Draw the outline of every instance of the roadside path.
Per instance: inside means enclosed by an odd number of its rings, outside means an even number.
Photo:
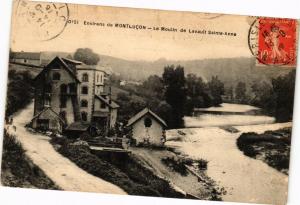
[[[281,205],[286,204],[288,187],[288,176],[269,166],[260,160],[253,159],[246,156],[239,150],[236,144],[236,140],[242,132],[254,132],[261,133],[267,130],[275,130],[293,125],[290,123],[278,123],[276,124],[253,125],[241,126],[234,127],[241,131],[238,133],[231,133],[216,127],[199,128],[181,129],[186,135],[182,137],[182,141],[167,141],[167,146],[175,146],[178,151],[190,157],[198,159],[201,158],[205,159],[209,161],[208,166],[207,175],[217,182],[219,186],[223,187],[227,190],[227,194],[222,197],[224,201],[257,203]],[[178,137],[177,129],[166,132],[169,139]]]
[[[94,176],[86,172],[77,166],[72,162],[58,153],[49,142],[50,138],[44,135],[37,133],[32,133],[26,130],[25,126],[31,119],[33,115],[33,103],[14,115],[13,123],[16,127],[16,131],[10,129],[11,133],[16,135],[16,137],[26,151],[26,155],[33,161],[33,163],[43,170],[46,175],[57,185],[64,190],[71,191],[90,192],[94,192],[114,194],[126,194],[126,192],[117,186],[111,183]]]

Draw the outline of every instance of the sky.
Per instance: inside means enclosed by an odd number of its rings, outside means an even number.
[[[186,60],[214,58],[223,58],[250,57],[251,53],[248,47],[248,33],[250,26],[254,19],[246,16],[223,15],[186,12],[163,11],[139,9],[105,7],[68,4],[67,7],[63,4],[56,4],[55,8],[62,7],[57,15],[54,11],[46,17],[52,21],[41,25],[41,22],[35,22],[40,17],[44,18],[46,8],[54,8],[54,6],[43,3],[41,7],[37,7],[37,3],[28,3],[26,6],[15,3],[13,15],[11,37],[11,47],[13,51],[28,51],[32,52],[49,51],[74,52],[78,48],[91,48],[95,52],[99,54],[112,56],[129,60],[142,60],[153,61],[162,58],[173,60]],[[115,27],[115,24],[124,24],[146,26],[146,29],[137,29],[121,28]],[[208,34],[208,30],[213,31],[236,33],[236,36],[214,35]],[[85,25],[85,22],[96,23],[100,23],[105,26]],[[171,31],[162,31],[161,27],[172,29],[177,29],[177,32]],[[192,33],[192,30],[206,31],[206,34]],[[69,18],[69,23],[65,24],[64,17]],[[185,29],[187,32],[180,32],[180,29]],[[108,27],[109,22],[114,27]],[[158,31],[154,30],[153,27],[157,27]],[[35,17],[31,18],[34,11]],[[54,37],[52,40],[44,40]]]

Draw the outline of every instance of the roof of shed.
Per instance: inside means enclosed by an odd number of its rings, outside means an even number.
[[[129,120],[127,126],[131,126],[132,125],[144,116],[149,113],[151,115],[159,122],[164,126],[167,127],[167,126],[166,122],[153,112],[148,108],[144,108],[144,109],[135,115],[131,118]]]
[[[67,125],[66,130],[79,131],[87,131],[90,126],[90,124],[86,122],[73,122],[75,123],[71,123],[68,127]]]
[[[59,115],[59,113],[58,115],[51,107],[47,107],[45,108],[33,117],[32,120],[39,117],[40,115],[48,110],[49,110],[55,114],[56,116],[57,114],[58,119],[59,119],[63,122],[65,122]]]
[[[110,100],[103,98],[105,97],[103,97],[99,95],[95,95],[95,96],[111,108],[115,109],[120,107],[119,106],[119,105],[113,101],[111,100],[110,99],[111,102],[108,101]]]

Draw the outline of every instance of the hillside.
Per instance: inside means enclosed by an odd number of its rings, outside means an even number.
[[[264,80],[268,82],[273,78],[287,73],[291,70],[285,68],[269,66],[264,66],[256,67],[254,58],[247,58],[243,57],[239,58],[209,59],[179,61],[173,60],[169,60],[162,58],[155,61],[132,61],[105,55],[100,55],[100,60],[99,65],[106,67],[109,71],[120,75],[122,79],[131,80],[144,80],[151,75],[162,75],[164,67],[168,65],[179,65],[184,66],[186,74],[193,73],[201,77],[205,80],[210,80],[211,76],[216,75],[224,82],[226,87],[235,86],[237,82],[241,81],[246,83],[247,85],[251,85],[255,81],[260,81]],[[49,60],[58,55],[62,57],[66,57],[72,55],[72,53],[58,52],[42,52],[42,56],[43,60]]]
[[[108,56],[100,55],[100,64],[104,66],[108,66],[116,73],[120,74],[122,78],[126,79],[137,80],[142,80],[146,79],[150,75],[161,75],[165,66],[170,65],[180,65],[184,66],[186,74],[191,73],[201,76],[204,80],[208,80],[214,75],[218,75],[221,80],[228,86],[231,85],[235,85],[236,82],[241,81],[251,84],[254,81],[259,81],[264,80],[269,81],[270,78],[273,78],[283,74],[287,74],[290,70],[290,69],[268,66],[264,66],[258,67],[255,64],[255,59],[251,58],[240,58],[218,59],[189,60],[187,61],[175,61],[163,59],[160,59],[156,61],[130,61],[118,58]]]

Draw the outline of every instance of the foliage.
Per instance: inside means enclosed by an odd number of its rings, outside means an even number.
[[[125,190],[129,194],[133,195],[167,197],[184,197],[170,187],[170,185],[164,180],[157,177],[150,171],[146,169],[130,158],[125,156],[112,157],[114,160],[110,160],[111,157],[105,155],[101,155],[97,156],[90,152],[89,148],[85,146],[75,145],[69,143],[65,144],[59,148],[59,152],[63,155],[67,157],[72,161],[78,166],[89,173],[115,184]]]
[[[210,93],[208,85],[203,81],[201,77],[198,77],[194,74],[188,74],[186,78],[187,98],[185,109],[185,114],[190,116],[196,106],[197,108],[201,107],[208,107],[212,105],[212,98],[210,95]]]
[[[111,86],[112,85],[119,86],[121,81],[121,80],[120,76],[117,75],[113,73],[109,76],[109,81]]]
[[[16,72],[16,70],[9,70],[8,75],[8,80],[9,78],[8,84],[7,97],[6,112],[6,116],[8,116],[12,114],[18,110],[24,107],[29,103],[30,103],[33,96],[34,91],[33,84],[33,77],[30,73],[29,71]]]
[[[201,170],[207,170],[208,161],[203,159],[199,159],[201,160],[197,160],[198,165],[198,169]]]
[[[194,74],[188,74],[185,78],[184,73],[184,68],[180,66],[175,67],[174,65],[166,67],[162,77],[155,75],[150,76],[140,85],[129,85],[120,86],[120,88],[125,90],[130,93],[119,93],[117,97],[117,102],[121,105],[119,114],[121,120],[125,122],[132,116],[146,106],[156,113],[165,120],[169,127],[170,128],[177,128],[183,126],[183,115],[192,115],[194,108],[216,106],[220,105],[222,102],[222,96],[224,93],[224,85],[218,78],[218,76],[213,76],[211,80],[207,83],[204,82],[201,77],[199,77]],[[116,76],[111,79],[115,84],[121,80]],[[135,97],[139,96],[142,100]]]
[[[177,158],[171,157],[164,157],[166,158],[162,158],[161,160],[165,165],[169,167],[176,172],[180,173],[182,176],[186,176],[188,174],[188,170],[187,170],[185,162]]]
[[[235,98],[238,103],[242,103],[243,104],[247,103],[247,98],[248,100],[246,93],[247,92],[246,85],[244,82],[238,82],[237,86],[236,84],[235,93],[236,94]]]
[[[290,151],[291,139],[291,128],[285,128],[280,130],[272,131],[267,131],[262,134],[258,134],[253,132],[244,133],[238,138],[237,143],[238,148],[247,156],[251,157],[256,158],[258,157],[264,161],[270,166],[275,168],[283,173],[287,173],[289,168]]]
[[[98,54],[93,52],[93,50],[89,48],[78,48],[74,54],[74,60],[77,60],[82,62],[88,65],[97,65],[100,60],[100,58]]]
[[[277,121],[282,122],[291,120],[293,116],[293,106],[295,87],[295,79],[296,71],[292,70],[291,72],[284,76],[280,76],[276,78],[272,79],[271,84],[265,82],[257,83],[253,83],[252,90],[255,96],[253,100],[252,98],[251,104],[262,108],[266,113],[275,117]]]
[[[165,92],[165,99],[167,103],[171,106],[172,110],[172,117],[170,122],[169,123],[169,127],[172,128],[177,128],[182,127],[183,123],[184,112],[184,108],[186,101],[186,94],[185,83],[184,68],[180,66],[177,66],[176,69],[173,65],[171,66],[164,67],[163,80],[166,89]]]
[[[126,123],[129,119],[129,118],[133,116],[144,108],[146,107],[146,102],[143,100],[138,99],[136,98],[132,95],[125,93],[120,93],[122,92],[118,93],[116,101],[120,106],[120,108],[118,112],[119,118],[119,119],[121,122],[126,124]]]
[[[222,102],[222,95],[223,95],[225,91],[224,87],[224,83],[221,82],[218,78],[218,76],[212,76],[212,78],[210,82],[208,82],[208,86],[212,97],[212,104],[213,106],[217,106],[221,104]]]
[[[2,184],[6,186],[19,187],[29,188],[52,189],[59,189],[43,172],[42,170],[35,165],[26,157],[25,152],[20,143],[16,140],[15,136],[8,134],[4,129],[3,144],[2,163],[1,168],[2,166],[1,180]]]
[[[276,96],[276,101],[275,116],[278,121],[287,121],[292,119],[293,115],[293,106],[294,100],[295,84],[296,70],[292,70],[290,73],[285,76],[280,76],[277,78],[272,80],[273,89]]]

